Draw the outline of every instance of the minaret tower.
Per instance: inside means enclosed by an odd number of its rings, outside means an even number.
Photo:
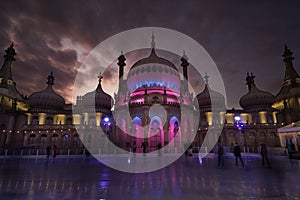
[[[5,50],[4,61],[2,66],[0,70],[0,88],[1,88],[3,92],[0,92],[0,112],[4,112],[8,110],[13,111],[13,112],[17,110],[27,110],[28,108],[25,97],[21,94],[20,94],[16,88],[16,84],[13,80],[12,75],[12,62],[15,61],[15,55],[17,55],[14,48],[14,44],[12,42],[11,45]]]
[[[13,83],[11,68],[12,62],[16,60],[15,59],[14,56],[17,55],[14,48],[13,49],[13,44],[12,42],[10,46],[6,51],[5,49],[6,54],[2,57],[4,57],[4,62],[1,69],[0,70],[0,87],[5,88],[7,88],[7,85],[12,85]]]
[[[119,81],[122,80],[124,80],[124,76],[123,78],[124,72],[124,68],[126,65],[125,61],[126,61],[125,55],[124,57],[122,50],[121,53],[121,54],[118,58],[118,63],[117,63],[119,67]]]
[[[293,53],[285,44],[285,47],[284,52],[282,56],[283,56],[283,60],[285,64],[286,70],[285,68],[285,73],[284,82],[290,80],[290,83],[292,87],[296,86],[296,79],[300,77],[299,76],[294,67],[292,61],[294,60]]]
[[[294,58],[293,56],[293,52],[285,45],[284,52],[282,56],[285,64],[285,73],[281,88],[275,98],[275,102],[272,107],[280,111],[277,114],[278,122],[281,123],[287,124],[298,121],[300,120],[300,107],[299,103],[300,99],[300,90],[299,92],[300,84],[300,78],[294,67],[292,62]]]
[[[181,65],[183,68],[183,75],[186,80],[187,82],[188,80],[188,73],[187,68],[189,64],[188,59],[188,58],[185,53],[184,51],[183,54],[183,55],[181,59]]]

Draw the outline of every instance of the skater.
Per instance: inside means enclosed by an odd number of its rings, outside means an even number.
[[[53,157],[56,157],[57,150],[57,146],[55,144],[53,147]]]
[[[223,158],[224,154],[224,150],[223,146],[219,145],[218,148],[218,153],[217,151],[218,155],[218,166],[222,165],[224,168],[224,156]]]
[[[158,155],[161,155],[161,150],[162,146],[160,142],[159,142],[156,147],[157,147]]]
[[[266,163],[269,168],[271,167],[270,164],[268,157],[268,153],[267,146],[265,143],[261,143],[263,144],[260,144],[260,152],[262,160],[262,166],[265,167],[265,161]]]
[[[134,140],[132,147],[133,153],[136,153],[137,146],[135,141]]]
[[[238,166],[238,157],[240,161],[242,165],[243,166],[244,166],[244,162],[241,156],[241,149],[239,145],[238,144],[237,142],[234,148],[234,154],[236,162],[236,166]]]
[[[143,150],[144,155],[146,152],[146,145],[144,141],[143,143],[142,141],[141,146]]]
[[[49,144],[46,148],[47,159],[48,158],[50,157],[51,147]]]

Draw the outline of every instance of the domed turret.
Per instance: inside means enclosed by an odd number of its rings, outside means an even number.
[[[101,83],[102,78],[101,74],[97,77],[99,78],[99,82],[97,87],[96,90],[93,91],[86,94],[82,97],[83,105],[88,108],[90,107],[94,107],[96,111],[96,112],[105,110],[109,111],[111,110],[112,102],[112,97],[103,91]]]
[[[196,96],[197,101],[198,99],[199,108],[200,110],[207,111],[211,111],[212,107],[214,109],[221,109],[221,110],[225,109],[225,99],[223,95],[222,94],[211,89],[208,84],[208,76],[207,74],[204,76],[206,83],[204,90]]]
[[[274,97],[271,93],[264,91],[258,89],[254,83],[254,77],[252,73],[250,77],[248,73],[246,79],[249,91],[247,94],[242,97],[241,96],[240,103],[239,101],[241,107],[247,111],[252,111],[267,110],[271,109],[271,107],[274,102]]]
[[[28,102],[31,108],[31,110],[39,112],[44,112],[44,111],[48,112],[55,111],[60,111],[64,109],[65,102],[64,98],[59,95],[53,90],[52,85],[54,85],[54,81],[55,79],[52,72],[51,73],[48,77],[48,79],[47,84],[48,84],[47,88],[39,92],[36,92],[30,95],[28,99]]]
[[[239,101],[241,107],[246,110],[254,109],[259,107],[259,108],[263,109],[267,108],[271,108],[271,106],[274,102],[274,97],[271,93],[264,91],[260,90],[254,85],[253,85],[248,93],[242,97],[241,96],[240,103]]]

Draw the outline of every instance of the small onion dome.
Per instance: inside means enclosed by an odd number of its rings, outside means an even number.
[[[96,90],[93,91],[86,94],[82,97],[83,105],[88,108],[91,107],[95,108],[96,111],[101,111],[105,110],[110,111],[112,106],[112,97],[108,94],[103,91],[101,84],[101,79],[103,78],[101,75],[97,78],[99,78],[99,83],[96,89]]]
[[[51,73],[48,77],[48,81],[47,84],[48,84],[47,88],[39,92],[36,92],[32,94],[28,97],[28,102],[32,110],[36,108],[39,109],[50,109],[63,111],[65,105],[65,101],[63,97],[59,95],[53,90],[52,86],[54,83],[54,77],[52,71]]]
[[[262,110],[266,108],[271,108],[271,106],[274,102],[274,97],[271,93],[264,91],[260,90],[255,86],[257,85],[252,85],[250,91],[240,99],[240,105],[243,109],[248,110],[260,108]]]
[[[223,95],[222,94],[211,89],[208,84],[206,84],[204,90],[199,94],[196,97],[197,100],[199,105],[199,109],[205,111],[210,111],[213,109],[221,109],[221,110],[225,109],[225,99]]]

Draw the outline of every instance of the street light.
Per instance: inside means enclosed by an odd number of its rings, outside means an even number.
[[[106,116],[106,117],[103,118],[102,123],[105,127],[105,132],[108,136],[109,132],[109,129],[111,124],[110,119],[110,118]]]
[[[238,128],[240,136],[240,142],[242,142],[242,136],[244,139],[244,150],[246,153],[246,139],[244,130],[241,129],[245,126],[244,125],[241,121],[241,117],[239,116],[235,116],[234,118],[237,129]]]
[[[109,117],[105,117],[104,120],[104,122],[109,122]]]

